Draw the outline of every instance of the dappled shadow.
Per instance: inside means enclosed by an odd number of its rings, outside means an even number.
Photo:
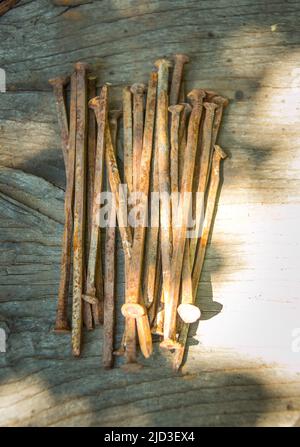
[[[128,83],[146,80],[153,61],[160,55],[186,51],[191,57],[191,62],[186,68],[186,91],[196,87],[211,88],[229,97],[231,103],[225,111],[219,142],[231,156],[224,164],[224,183],[221,194],[227,191],[232,203],[239,200],[244,203],[250,199],[259,202],[285,201],[289,192],[294,190],[298,196],[297,171],[290,168],[299,155],[297,130],[288,112],[299,118],[299,113],[289,94],[293,68],[299,64],[299,11],[297,3],[279,1],[239,4],[229,1],[217,7],[206,2],[142,2],[130,4],[114,1],[106,8],[101,8],[102,2],[92,2],[74,9],[53,6],[46,2],[29,2],[1,18],[2,65],[7,71],[8,90],[12,93],[11,104],[1,110],[2,126],[12,129],[9,133],[1,132],[1,143],[7,152],[2,162],[42,177],[64,188],[64,169],[58,141],[53,136],[58,133],[53,97],[47,80],[55,75],[70,72],[74,62],[80,59],[90,62],[100,76],[100,82],[112,81],[112,103],[118,105],[122,86]],[[16,260],[4,263],[3,274],[9,282],[10,292],[0,311],[10,333],[7,355],[0,354],[0,380],[5,392],[1,402],[1,423],[21,425],[123,425],[209,425],[281,425],[281,416],[287,425],[293,425],[298,416],[290,416],[289,408],[280,402],[287,398],[287,391],[278,388],[271,373],[261,382],[261,371],[244,372],[248,365],[243,358],[238,358],[232,371],[225,371],[227,366],[215,356],[209,359],[210,371],[202,366],[207,356],[200,353],[194,362],[192,348],[185,369],[194,363],[198,373],[174,376],[167,360],[156,352],[140,375],[128,376],[120,368],[105,373],[101,368],[102,328],[86,334],[82,359],[71,358],[69,336],[59,337],[52,333],[59,275],[59,234],[53,235],[39,245],[33,233],[27,234],[26,248],[14,247],[13,256],[20,256],[21,269],[13,273],[9,268]],[[209,252],[215,254],[219,261],[208,271],[204,269],[206,294],[198,297],[203,320],[215,317],[223,305],[214,301],[211,275],[223,268],[224,254],[218,251],[217,244],[209,246]],[[24,274],[31,278],[29,244],[39,258],[46,255],[52,271],[48,276],[39,266],[39,277],[35,276],[28,286],[21,280]],[[38,126],[38,118],[47,115],[50,103],[44,98],[37,111],[30,107],[34,96],[23,93],[30,90],[47,92],[53,112],[47,127]],[[20,155],[25,145],[29,153],[33,142],[32,156],[22,162]],[[13,110],[23,104],[24,112],[16,124]],[[36,144],[34,128],[47,133]],[[19,130],[17,142],[12,138],[16,126]],[[234,247],[228,239],[224,244],[234,252]],[[118,299],[122,300],[123,289],[119,284]],[[193,325],[190,336],[194,337],[197,324]],[[11,247],[5,246],[10,260]],[[7,229],[8,223],[6,219],[2,226]],[[268,420],[268,411],[275,415]],[[279,408],[276,417],[274,408]]]
[[[108,372],[100,368],[101,358],[93,353],[97,347],[91,334],[87,334],[85,353],[79,361],[62,352],[69,342],[69,336],[52,338],[48,332],[47,348],[41,344],[34,357],[22,356],[17,362],[15,349],[11,344],[7,353],[7,366],[0,369],[0,379],[4,396],[1,400],[0,417],[0,425],[35,426],[178,426],[251,426],[268,425],[268,420],[279,426],[282,417],[279,412],[272,420],[272,414],[277,401],[286,394],[282,385],[274,385],[274,389],[266,384],[269,374],[267,370],[264,374],[258,370],[246,372],[241,368],[246,359],[233,357],[228,354],[226,360],[211,364],[211,356],[202,352],[196,368],[194,359],[190,370],[186,367],[184,373],[174,374],[164,358],[155,351],[153,359],[148,366],[135,374],[126,374],[122,369],[117,368]],[[22,336],[33,341],[35,335],[23,332]],[[97,329],[95,335],[101,340],[101,329]],[[290,397],[290,407],[293,407],[293,397]],[[17,334],[12,335],[16,343]],[[292,414],[291,423],[296,416]]]

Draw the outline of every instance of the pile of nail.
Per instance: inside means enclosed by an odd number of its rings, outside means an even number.
[[[226,155],[217,142],[224,107],[229,101],[212,90],[194,89],[185,96],[183,74],[185,64],[190,60],[186,55],[177,54],[169,59],[159,59],[154,63],[147,86],[141,83],[123,87],[122,110],[109,110],[109,83],[96,90],[97,80],[86,63],[78,62],[71,76],[51,79],[56,102],[66,174],[65,219],[62,247],[61,272],[55,328],[55,332],[71,332],[73,356],[80,356],[84,332],[103,323],[102,360],[104,368],[113,368],[115,356],[124,356],[123,368],[128,372],[140,369],[139,352],[146,358],[151,356],[154,344],[163,350],[170,351],[174,370],[178,370],[183,362],[190,324],[199,320],[201,313],[195,302],[220,187],[221,164]],[[117,256],[124,256],[125,289],[121,312],[124,317],[124,330],[121,343],[116,347],[116,304]],[[107,207],[104,214],[104,197],[113,197],[113,205]],[[123,250],[117,250],[116,240],[119,233]],[[69,307],[72,315],[70,326],[68,317]],[[68,304],[72,295],[72,307]]]

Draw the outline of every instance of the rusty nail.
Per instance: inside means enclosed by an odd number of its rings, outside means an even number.
[[[68,157],[69,135],[69,128],[67,115],[66,108],[64,90],[65,86],[69,83],[70,77],[59,77],[48,80],[51,86],[52,86],[56,102],[56,106],[59,126],[61,134],[62,148],[65,166],[66,174],[68,173]]]
[[[220,166],[221,160],[226,158],[228,156],[220,146],[216,145],[214,147],[213,159],[211,173],[211,178],[210,182],[204,222],[200,240],[200,245],[197,251],[197,255],[195,261],[193,271],[193,288],[194,292],[196,292],[200,278],[204,260],[206,248],[212,221],[220,179]],[[193,294],[195,297],[195,293]]]
[[[88,161],[87,166],[88,166],[87,177],[87,198],[88,196],[87,205],[88,210],[87,217],[87,238],[89,242],[91,232],[91,228],[92,224],[91,221],[93,201],[93,193],[94,181],[95,167],[96,145],[96,123],[95,116],[92,110],[89,107],[88,112],[88,144],[87,157]],[[88,101],[96,96],[96,76],[88,76]]]
[[[213,148],[216,143],[217,137],[218,135],[223,113],[223,110],[229,103],[228,99],[224,97],[218,95],[213,97],[212,101],[218,106],[216,110],[215,115],[213,126],[212,137],[212,146]]]
[[[186,240],[184,255],[182,274],[181,297],[181,302],[178,307],[177,311],[181,319],[180,321],[191,323],[198,320],[200,317],[200,311],[198,307],[194,305],[192,285],[192,273],[190,259],[190,253],[189,242],[190,241]]]
[[[85,261],[88,265],[89,253],[89,247],[91,235],[92,225],[93,194],[94,182],[95,159],[96,145],[96,127],[95,116],[92,110],[88,108],[88,121],[87,144],[87,197],[86,222]],[[93,330],[93,316],[96,325],[98,322],[98,311],[97,300],[93,303],[84,299],[83,306],[83,322],[88,330]],[[96,76],[89,75],[87,79],[87,97],[88,101],[96,96]]]
[[[132,97],[131,88],[128,86],[123,89],[123,129],[124,151],[124,181],[127,186],[129,195],[133,192],[133,121],[132,117],[133,113]],[[136,330],[135,321],[129,318],[125,318],[125,325],[121,345],[119,349],[115,351],[115,355],[126,355],[126,361],[129,363],[136,362]],[[125,257],[125,282],[128,283],[128,274],[129,262],[126,255]],[[128,345],[127,351],[125,351],[126,342]],[[126,334],[127,336],[127,342],[126,339]]]
[[[159,175],[160,209],[160,240],[162,260],[163,289],[164,291],[164,304],[165,310],[170,304],[171,300],[170,283],[170,279],[172,252],[172,220],[170,194],[170,180],[169,157],[170,155],[168,137],[168,116],[167,93],[162,90],[158,99],[157,117],[158,153]]]
[[[125,198],[120,195],[119,193],[122,185],[114,149],[111,138],[111,134],[109,126],[107,124],[105,131],[106,153],[106,164],[110,187],[112,192],[114,195],[116,203],[118,224],[125,256],[129,259],[131,258],[132,236],[131,229],[127,225],[127,204]]]
[[[124,151],[124,181],[127,186],[129,195],[133,192],[133,122],[132,118],[133,112],[132,97],[131,88],[128,86],[123,89],[123,129]],[[122,355],[126,354],[126,359],[127,363],[136,362],[136,328],[134,319],[125,318],[125,327],[120,348],[116,351],[116,355]],[[127,285],[128,279],[128,273],[129,263],[127,258],[125,255],[125,280]],[[125,351],[126,342],[128,345],[127,351]],[[126,339],[126,334],[127,336],[127,342]]]
[[[5,0],[1,2],[0,7],[0,17],[5,14],[8,10],[14,7],[20,0]]]
[[[126,337],[125,339],[126,333],[124,328],[121,342],[119,348],[118,348],[113,351],[113,355],[118,356],[124,356],[125,352],[125,345]],[[126,320],[125,323],[126,325]]]
[[[124,150],[124,179],[127,186],[130,194],[133,190],[133,140],[132,131],[133,133],[132,124],[132,96],[130,88],[128,86],[123,89],[123,128]]]
[[[171,183],[171,192],[178,192],[178,185],[179,187],[178,178],[178,163],[179,141],[179,131],[180,115],[184,107],[181,103],[177,105],[173,105],[168,108],[169,112],[171,112],[172,117],[171,124],[171,152],[170,161]]]
[[[69,140],[67,145],[68,149],[66,164],[66,187],[64,208],[65,212],[65,221],[62,245],[61,268],[60,279],[55,327],[55,332],[69,332],[70,328],[67,315],[68,309],[68,299],[70,283],[71,263],[72,240],[73,224],[74,187],[75,146],[76,130],[76,81],[76,72],[71,75],[71,88],[70,111],[70,121]]]
[[[140,169],[141,158],[142,154],[143,138],[144,112],[143,110],[144,94],[146,87],[144,84],[140,84],[136,83],[131,86],[131,92],[133,95],[133,191],[135,192],[139,191]]]
[[[156,268],[154,272],[154,279],[153,292],[151,289],[151,295],[147,290],[147,295],[148,301],[146,305],[148,309],[148,316],[151,328],[153,326],[157,311],[159,303],[159,299],[161,292],[162,281],[161,268],[161,252],[159,248],[157,243],[156,245],[157,254],[155,258],[156,264]],[[144,290],[144,298],[145,296],[145,288]],[[149,298],[152,300],[149,302]]]
[[[169,70],[169,69],[172,65],[171,61],[167,60],[169,59],[162,58],[155,61],[154,66],[158,69],[158,73],[157,96],[158,100],[162,91],[166,92],[167,95],[168,90]]]
[[[170,281],[170,291],[171,301],[165,303],[164,338],[161,347],[172,349],[176,346],[176,319],[180,288],[182,266],[186,237],[187,221],[191,202],[190,193],[192,192],[193,176],[195,161],[198,138],[199,127],[202,111],[203,99],[205,95],[205,91],[198,89],[194,89],[188,95],[192,103],[193,108],[189,122],[188,131],[186,155],[183,171],[181,190],[181,194],[188,193],[188,197],[184,197],[180,204],[182,216],[180,225],[176,230],[176,237],[173,251]]]
[[[175,202],[177,199],[176,193],[178,193],[179,189],[179,171],[178,167],[179,165],[178,161],[179,151],[179,133],[180,115],[184,107],[181,103],[177,105],[169,106],[168,110],[171,112],[171,142],[170,165],[170,170],[171,192],[176,197],[172,197],[172,208],[173,240],[174,244],[175,232],[176,212],[176,208]]]
[[[157,260],[160,255],[160,252],[158,248],[159,232],[159,227],[151,227],[151,225],[148,229],[148,235],[147,235],[145,252],[146,254],[145,258],[144,275],[143,283],[144,299],[146,307],[150,309],[154,303],[156,296],[155,289],[156,291],[156,280],[158,268],[159,261]]]
[[[145,357],[149,357],[152,352],[152,342],[149,323],[145,308],[141,303],[141,280],[146,229],[146,225],[141,225],[135,229],[132,251],[132,258],[128,270],[129,277],[126,294],[126,302],[122,307],[122,312],[125,317],[132,317],[136,318],[137,327],[140,345],[142,352]],[[142,153],[140,166],[139,190],[142,194],[142,200],[140,204],[142,216],[147,216],[149,186],[150,182],[151,158],[153,146],[153,142],[156,102],[157,80],[157,72],[152,72],[150,76],[146,109],[145,126]]]
[[[136,362],[136,327],[134,319],[132,318],[125,317],[125,323],[121,343],[118,349],[114,351],[114,355],[121,356],[125,355],[127,363],[132,363]],[[125,256],[124,264],[125,276],[125,291],[127,290],[127,286],[129,278],[129,260],[127,256]],[[125,294],[125,302],[126,300],[126,292]],[[126,351],[126,344],[128,345]]]
[[[113,366],[114,325],[115,303],[116,259],[115,255],[116,253],[116,217],[115,210],[112,209],[113,216],[108,219],[110,223],[106,230],[105,245],[105,258],[104,281],[104,316],[103,339],[103,364],[104,368],[108,369]],[[121,110],[114,110],[109,113],[109,120],[113,146],[116,154],[118,124],[118,120],[122,113]],[[107,178],[107,190],[109,190],[109,182]]]
[[[171,86],[170,95],[170,105],[175,105],[178,103],[181,86],[183,72],[184,64],[189,62],[189,58],[187,55],[183,54],[175,54],[174,57],[174,66]]]
[[[197,192],[202,194],[200,200],[200,205],[203,205],[204,201],[203,200],[208,180],[208,177],[210,166],[212,142],[212,138],[213,126],[215,110],[218,106],[214,103],[210,103],[206,102],[204,104],[205,112],[205,116],[203,125],[200,156],[200,160],[199,179],[197,187]],[[193,268],[193,265],[196,249],[198,242],[201,223],[202,214],[202,209],[196,209],[195,218],[196,222],[195,225],[195,229],[196,237],[190,239],[190,256],[191,268]]]
[[[185,101],[185,84],[183,80],[182,79],[180,90],[178,102],[180,103],[184,103]]]
[[[144,277],[143,282],[144,300],[147,307],[151,306],[153,312],[152,302],[153,304],[157,297],[156,290],[156,279],[161,266],[161,261],[159,245],[159,207],[153,206],[151,204],[151,217],[152,223],[147,230],[147,234],[145,251],[146,255],[145,256]],[[158,155],[157,134],[154,140],[154,148],[153,152],[150,185],[151,192],[159,193],[159,180]],[[152,198],[150,195],[150,201]]]
[[[170,196],[170,180],[169,159],[170,151],[168,139],[168,91],[169,69],[173,64],[167,59],[157,59],[154,64],[158,71],[157,98],[156,133],[158,152],[159,185],[160,199],[160,217],[161,221],[160,236],[160,240],[162,256],[163,284],[165,298],[165,302],[169,302],[169,297],[170,265],[172,253],[172,240],[171,203],[163,203],[162,197]]]
[[[136,323],[135,318],[129,317],[125,317],[125,330],[124,334],[125,350],[125,356],[126,362],[122,367],[127,369],[127,365],[133,365],[133,370],[135,367],[135,365],[140,365],[137,361],[136,354],[136,342],[137,338],[136,327]]]
[[[140,169],[139,190],[147,196],[149,192],[151,165],[151,159],[153,152],[154,131],[155,119],[157,86],[158,76],[156,72],[151,72],[148,86],[148,90],[146,106],[145,121],[145,125],[142,146],[142,154],[141,158]]]
[[[87,114],[87,85],[86,78],[87,64],[79,62],[75,66],[77,77],[77,103],[76,126],[76,146],[75,181],[74,219],[73,250],[73,296],[72,319],[72,351],[75,356],[79,356],[81,349],[82,323],[82,300],[84,268],[84,257],[85,203],[85,181],[86,169],[85,162],[86,158]]]
[[[156,335],[163,336],[164,320],[164,313],[165,307],[164,292],[163,287],[160,292],[159,298],[159,302],[157,304],[157,311],[154,320],[152,324],[151,332]]]
[[[218,95],[214,90],[207,90],[206,88],[205,93],[206,93],[205,100],[207,102],[212,102],[214,97]]]
[[[97,299],[96,303],[92,304],[92,312],[95,326],[103,323],[103,303],[104,295],[103,272],[102,260],[101,256],[97,256],[96,266],[95,281],[95,286]],[[91,167],[93,171],[93,188],[94,190],[95,174],[95,163],[97,143],[97,123],[95,117],[94,111],[89,107],[89,114],[92,126],[91,131],[91,147],[88,152],[92,154],[94,148],[94,167]],[[91,94],[88,99],[93,99],[96,95],[96,80],[94,81],[95,77],[90,77],[92,85],[95,84],[95,88],[91,88]],[[92,207],[93,198],[92,197],[91,203]],[[92,196],[93,197],[93,189],[91,192]]]
[[[115,153],[116,151],[117,142],[118,126],[118,121],[119,119],[122,115],[122,110],[113,110],[109,112],[109,119],[110,129],[111,133],[112,143],[115,149]]]
[[[221,160],[226,158],[226,154],[220,146],[215,145],[214,148],[211,177],[208,193],[207,204],[205,214],[205,218],[201,237],[194,268],[192,277],[193,299],[195,300],[203,266],[208,239],[210,234],[217,197],[220,184],[220,168]],[[182,364],[189,330],[189,324],[184,322],[179,337],[179,346],[175,353],[175,356],[173,362],[173,368],[177,371]]]
[[[184,163],[185,156],[186,144],[187,133],[186,129],[188,121],[188,118],[191,112],[192,108],[190,104],[188,103],[181,103],[184,107],[183,112],[182,110],[179,128],[179,140],[178,169],[178,176],[179,190],[181,187],[182,179],[182,175]]]
[[[108,112],[108,89],[107,85],[103,85],[100,96],[94,98],[89,101],[89,106],[94,109],[97,115],[98,132],[96,149],[95,166],[95,178],[93,191],[91,225],[91,232],[86,282],[85,287],[85,292],[82,296],[83,300],[88,303],[96,299],[96,282],[97,264],[101,259],[101,234],[98,221],[100,204],[99,198],[103,189],[104,164],[105,146],[105,130]],[[96,301],[93,305],[97,305]]]

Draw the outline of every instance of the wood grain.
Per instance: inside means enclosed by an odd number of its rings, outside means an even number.
[[[186,426],[190,425],[231,426],[290,426],[298,424],[300,407],[299,354],[291,352],[292,330],[299,327],[299,212],[300,168],[299,159],[300,83],[298,78],[300,34],[299,30],[300,8],[298,1],[270,0],[244,0],[180,1],[162,0],[149,2],[142,0],[75,2],[77,6],[53,5],[60,2],[21,0],[18,5],[0,18],[1,66],[6,72],[7,92],[0,95],[0,285],[0,328],[5,327],[8,334],[6,355],[0,353],[0,424],[13,426],[104,425]],[[83,60],[91,64],[99,79],[98,86],[111,81],[111,107],[120,107],[123,86],[146,81],[156,58],[178,52],[188,53],[191,62],[185,67],[185,89],[201,88],[214,90],[229,98],[218,141],[230,155],[224,167],[224,178],[211,240],[208,249],[197,297],[203,317],[190,334],[187,361],[180,375],[173,376],[168,357],[163,357],[155,350],[153,358],[145,361],[149,367],[134,375],[127,375],[118,367],[106,374],[101,368],[102,328],[86,334],[81,360],[72,359],[68,335],[58,337],[52,332],[59,280],[60,245],[63,227],[64,169],[54,101],[48,79],[71,72],[74,62]],[[119,239],[117,295],[119,309],[123,300],[124,287],[123,254]],[[118,339],[122,333],[122,318],[118,312]],[[293,363],[294,372],[283,365]]]

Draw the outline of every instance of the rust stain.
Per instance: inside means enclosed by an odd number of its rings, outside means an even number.
[[[84,20],[86,16],[82,13],[80,11],[74,10],[67,10],[63,15],[63,17],[69,20],[76,21]]]
[[[52,3],[57,6],[79,6],[85,4],[89,2],[89,0],[52,0]]]

